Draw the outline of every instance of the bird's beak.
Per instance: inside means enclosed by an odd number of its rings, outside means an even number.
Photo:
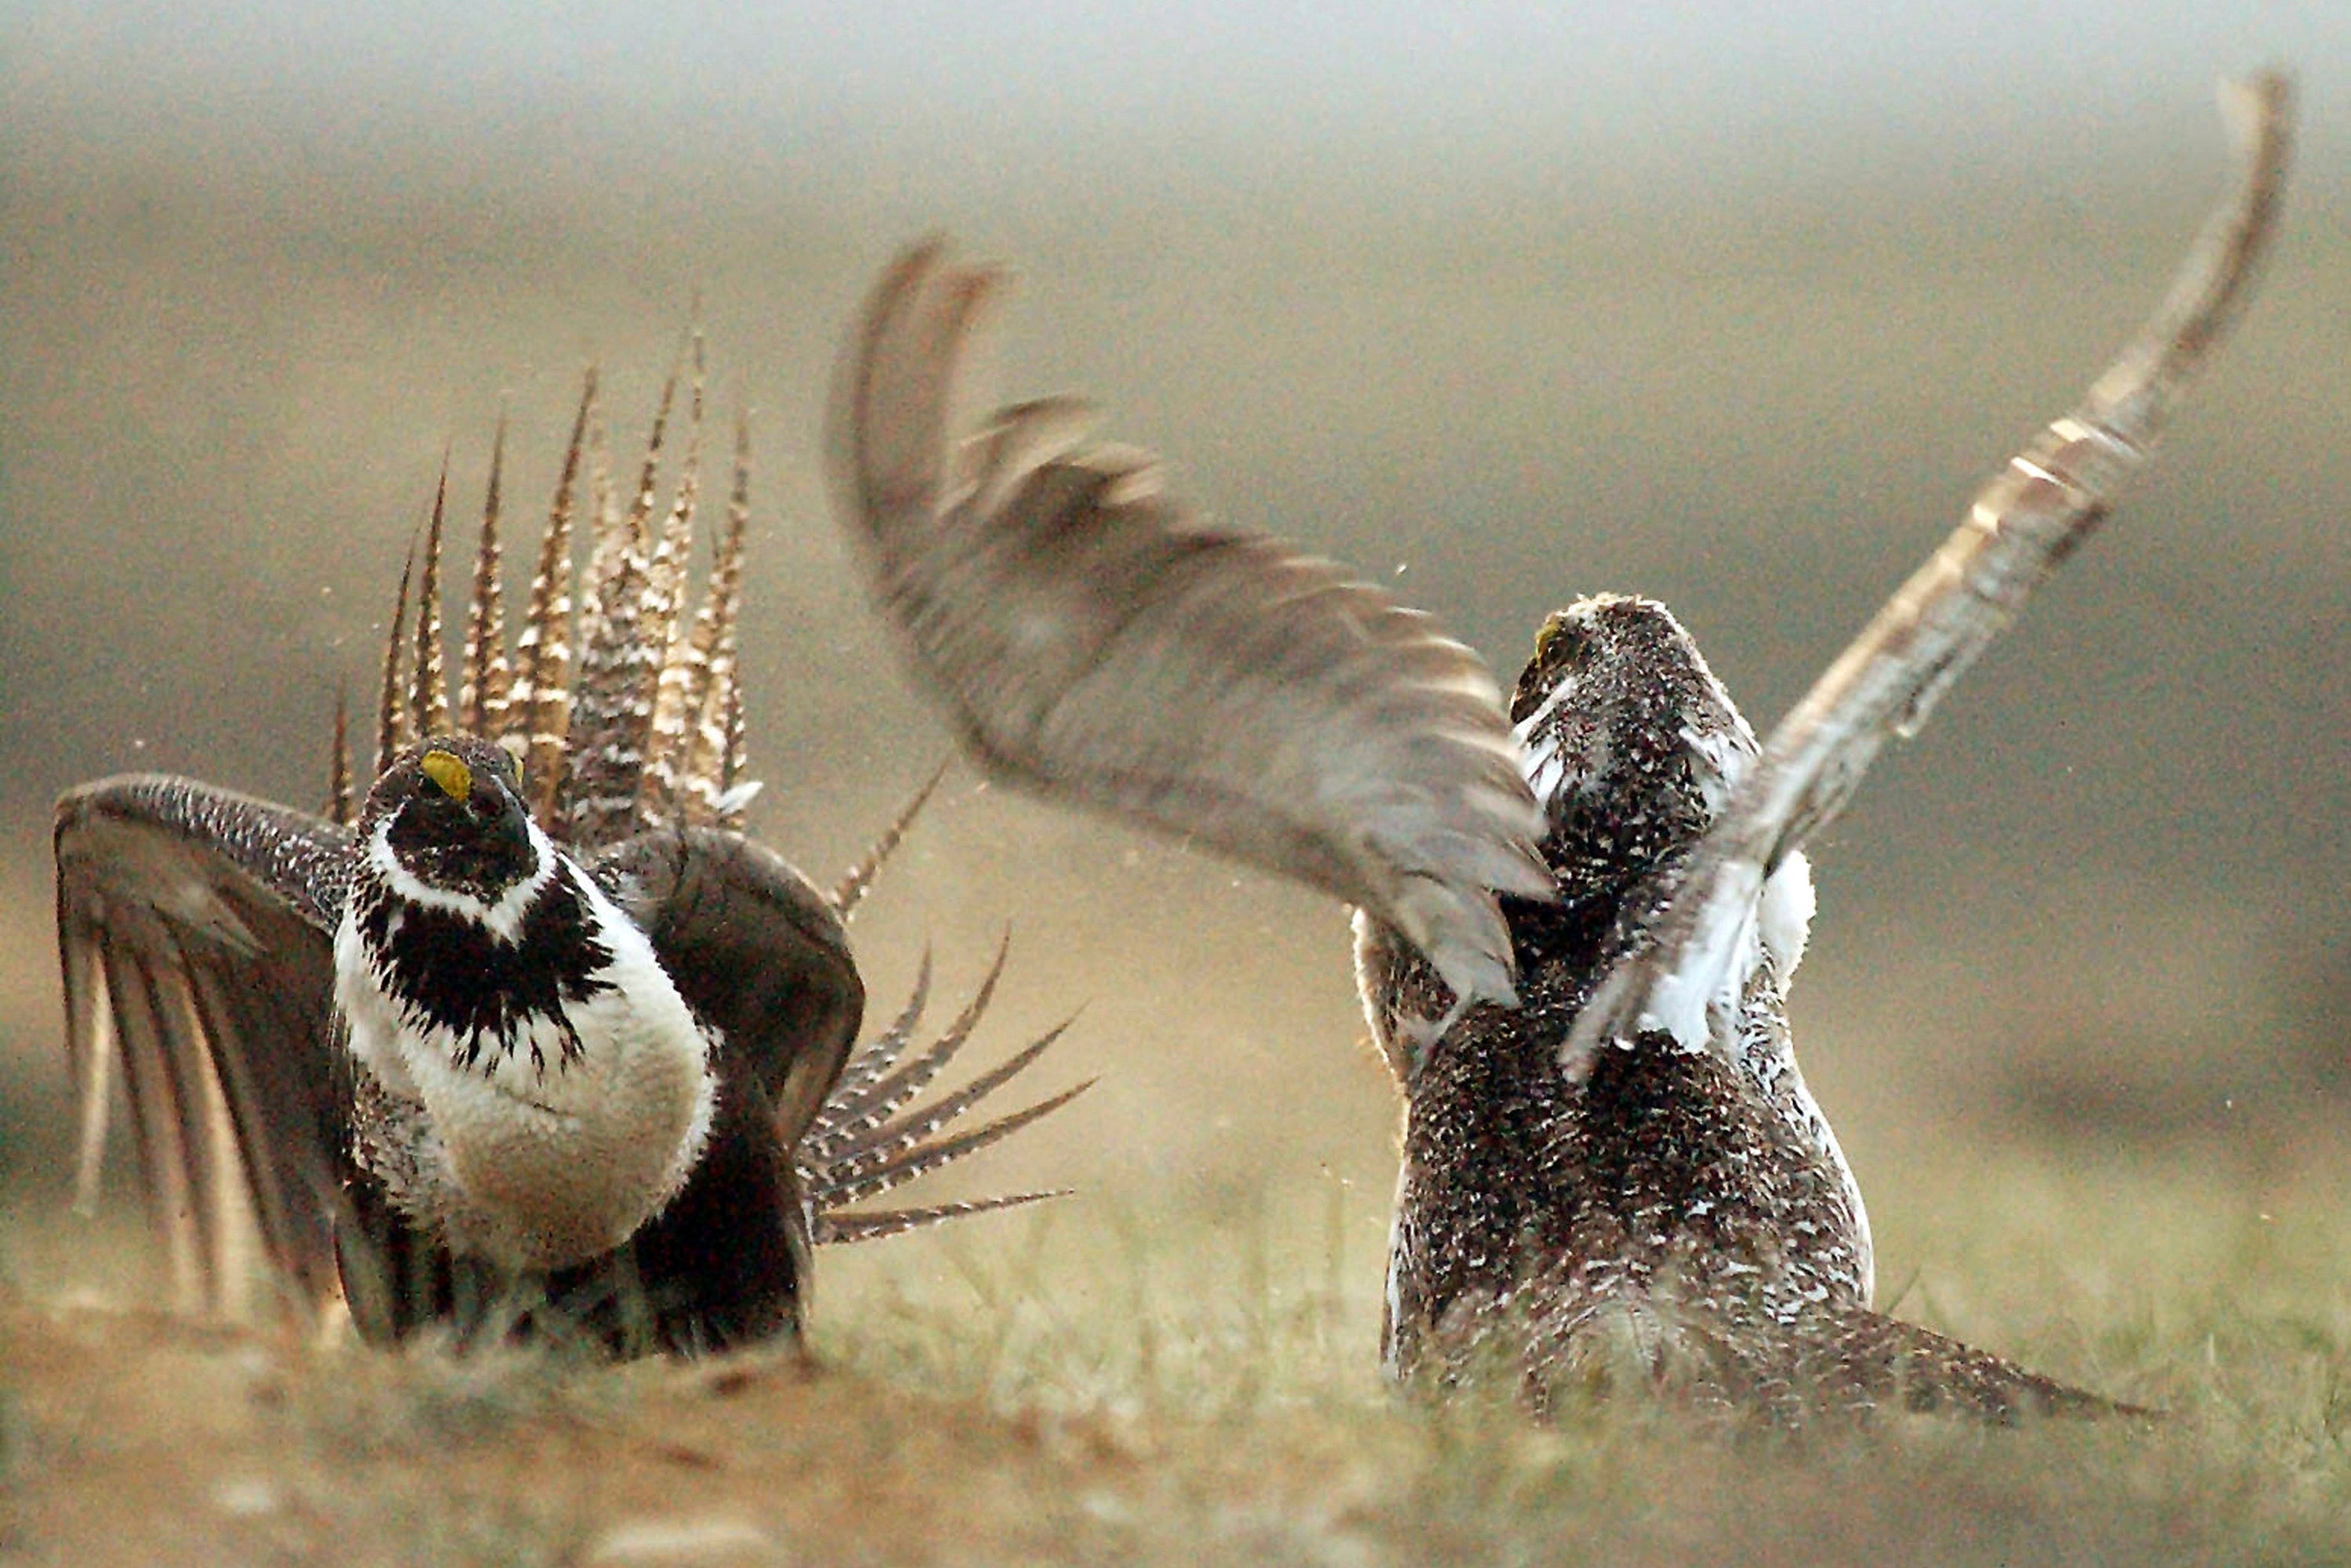
[[[448,751],[435,749],[426,753],[420,765],[426,776],[453,800],[463,802],[470,798],[472,780],[471,770],[467,764]]]

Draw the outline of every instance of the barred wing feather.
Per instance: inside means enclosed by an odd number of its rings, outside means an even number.
[[[1162,493],[1152,461],[1132,450],[1088,444],[1084,411],[1061,401],[1009,406],[960,449],[951,448],[951,405],[962,359],[997,274],[953,265],[934,243],[902,256],[871,297],[836,378],[829,444],[837,504],[865,567],[874,603],[969,752],[988,776],[1190,839],[1373,910],[1425,950],[1458,995],[1514,1002],[1510,946],[1495,890],[1547,898],[1551,886],[1531,850],[1541,820],[1519,768],[1493,678],[1477,654],[1336,567],[1260,536],[1200,526]]]
[[[331,933],[341,910],[350,840],[344,829],[307,814],[175,777],[127,775],[84,785],[60,799],[55,830],[58,926],[70,1057],[82,1103],[81,1201],[92,1199],[117,1080],[130,1108],[152,1215],[169,1259],[177,1309],[243,1316],[263,1260],[297,1283],[312,1309],[334,1288],[333,1223],[347,1173],[349,1083],[340,1071],[333,1033]]]
[[[1720,996],[1766,879],[1840,811],[1886,738],[1914,734],[1947,687],[2017,618],[2024,601],[2108,514],[2123,485],[2144,466],[2164,423],[2235,317],[2275,225],[2289,146],[2290,91],[2283,77],[2266,76],[2225,88],[2223,105],[2240,155],[2237,180],[2209,222],[2163,305],[2072,413],[2050,424],[1978,495],[1965,521],[1897,591],[1780,725],[1694,852],[1686,877],[1648,946],[1614,972],[1582,1014],[1562,1053],[1566,1071],[1580,1081],[1600,1044],[1660,1027],[1694,1039],[1692,1014]]]

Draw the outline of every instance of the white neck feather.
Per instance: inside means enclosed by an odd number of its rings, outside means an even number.
[[[469,894],[431,886],[407,869],[390,844],[391,819],[386,818],[369,838],[366,853],[371,866],[399,898],[415,905],[459,914],[482,925],[510,945],[518,939],[521,925],[533,901],[557,873],[560,853],[538,824],[526,819],[525,826],[534,854],[534,868],[528,876],[510,886],[496,902],[486,904]]]

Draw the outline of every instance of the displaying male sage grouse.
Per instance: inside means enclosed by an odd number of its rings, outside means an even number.
[[[440,500],[423,552],[412,648],[404,576],[384,670],[374,785],[355,809],[340,716],[330,814],[319,817],[172,776],[117,777],[73,790],[59,802],[55,841],[68,1038],[83,1097],[82,1194],[95,1182],[115,1079],[126,1087],[152,1210],[183,1309],[245,1315],[257,1285],[307,1312],[341,1295],[364,1334],[390,1340],[434,1324],[580,1333],[615,1351],[714,1349],[797,1332],[809,1293],[811,1243],[880,1236],[1040,1195],[877,1212],[845,1209],[985,1145],[1064,1103],[1075,1088],[957,1137],[941,1131],[1037,1059],[1050,1035],[948,1096],[913,1105],[972,1032],[997,974],[935,1044],[907,1059],[928,978],[893,1026],[853,1051],[865,998],[842,924],[905,820],[829,895],[739,830],[748,799],[736,662],[749,465],[738,431],[734,491],[698,614],[684,613],[700,483],[699,346],[690,432],[671,507],[654,515],[669,392],[632,494],[618,494],[602,459],[592,376],[580,405],[511,662],[503,635],[498,461],[494,458],[455,703],[442,664]],[[573,613],[575,517],[584,497],[594,537],[578,627]]]
[[[2266,78],[2226,95],[2244,168],[2164,307],[2071,415],[2050,425],[1977,499],[1964,525],[1900,591],[1762,747],[1666,609],[1640,598],[1591,597],[1549,618],[1510,700],[1510,779],[1499,779],[1480,710],[1491,687],[1470,654],[1278,545],[1186,522],[1139,454],[1084,444],[1084,423],[1066,402],[1019,404],[951,449],[946,406],[972,322],[995,275],[948,265],[935,245],[909,253],[877,288],[835,393],[833,474],[881,609],[980,765],[998,778],[1190,835],[1357,902],[1357,973],[1371,1029],[1404,1093],[1405,1139],[1388,1276],[1384,1361],[1394,1376],[1439,1389],[1498,1366],[1542,1407],[1567,1385],[1636,1382],[1785,1419],[1824,1408],[1955,1407],[1988,1416],[2116,1407],[1872,1310],[1873,1259],[1861,1194],[1796,1066],[1782,1003],[1813,912],[1802,843],[1834,816],[1888,735],[1906,734],[2105,513],[2238,306],[2273,225],[2286,151],[2287,90]],[[1407,642],[1416,684],[1358,677],[1336,648]],[[1515,783],[1540,800],[1540,876],[1531,885],[1507,831],[1520,800]],[[1468,843],[1500,904],[1416,870]]]

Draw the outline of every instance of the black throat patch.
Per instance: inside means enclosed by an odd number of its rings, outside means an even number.
[[[591,926],[588,902],[570,866],[559,862],[554,874],[528,903],[515,942],[505,942],[468,914],[408,903],[375,875],[363,875],[354,892],[356,918],[372,973],[410,1028],[449,1030],[458,1043],[452,1063],[472,1071],[488,1048],[508,1056],[534,1019],[547,1019],[559,1026],[561,1061],[578,1059],[582,1048],[566,1009],[615,988],[601,975],[614,955]],[[545,1072],[544,1052],[535,1040],[530,1046],[533,1070]]]

